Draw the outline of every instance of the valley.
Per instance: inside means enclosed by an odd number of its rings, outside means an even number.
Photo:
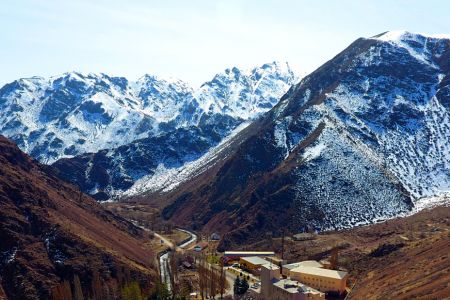
[[[161,196],[156,193],[136,200],[151,202],[161,198],[165,201],[162,213],[166,219],[173,220],[182,226],[217,231],[224,234],[219,249],[240,245],[245,240],[258,241],[266,233],[285,228],[292,233],[310,230],[325,231],[350,228],[409,214],[421,200],[433,196],[446,198],[450,184],[449,163],[449,141],[448,82],[443,79],[449,71],[450,40],[435,38],[404,32],[395,32],[357,40],[346,49],[290,89],[273,109],[247,127],[221,150],[228,155],[188,182]]]
[[[350,273],[347,284],[349,293],[346,299],[444,299],[450,290],[448,286],[450,263],[448,248],[450,240],[450,206],[438,206],[431,209],[426,209],[416,214],[401,218],[397,218],[376,224],[339,231],[330,231],[297,238],[291,235],[281,236],[274,233],[257,242],[245,241],[239,246],[224,249],[223,252],[216,249],[218,243],[209,239],[212,233],[208,231],[199,232],[199,240],[209,244],[199,255],[222,257],[228,250],[255,251],[273,251],[277,257],[282,257],[288,263],[313,260],[318,261],[329,260],[335,248],[337,251],[337,267]],[[135,209],[133,215],[138,216],[144,211],[149,209],[140,205],[134,207],[130,204],[114,204],[114,211],[121,211],[120,206],[127,207],[122,211]],[[190,246],[190,250],[183,251],[180,257],[199,256]],[[231,277],[231,283],[236,278],[236,274],[231,271],[226,271],[227,277]],[[144,217],[141,222],[148,224],[149,219]],[[159,215],[156,209],[151,210]],[[162,220],[155,223],[161,224]],[[180,270],[184,269],[180,264]],[[165,236],[171,236],[161,233]]]
[[[99,73],[68,72],[58,76],[22,78],[0,87],[0,298],[25,300],[50,299],[56,300],[229,299],[447,299],[450,294],[450,109],[450,37],[399,31],[391,31],[358,39],[303,79],[285,63],[274,62],[247,69],[227,68],[196,88],[180,80],[146,75],[135,81]]]

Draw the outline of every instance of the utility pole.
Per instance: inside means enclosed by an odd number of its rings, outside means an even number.
[[[79,197],[78,202],[81,203],[83,194],[81,187],[79,184],[77,184],[79,193]]]

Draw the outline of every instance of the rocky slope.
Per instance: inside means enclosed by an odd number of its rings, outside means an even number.
[[[337,247],[339,251],[338,267],[347,270],[350,275],[348,286],[353,289],[346,299],[447,299],[450,292],[449,280],[450,258],[448,247],[450,240],[450,206],[439,206],[432,209],[425,209],[420,212],[410,216],[389,220],[376,224],[337,231],[324,232],[314,236],[314,240],[302,241],[296,241],[287,236],[285,240],[284,250],[284,257],[289,263],[312,259],[315,260],[330,259],[331,249]],[[272,249],[281,256],[282,239],[275,237],[271,239],[262,239],[253,245],[246,245],[247,248],[264,250]]]
[[[61,177],[80,186],[82,190],[101,200],[132,194],[139,194],[150,190],[166,188],[165,184],[155,187],[154,182],[165,182],[164,178],[169,174],[180,174],[180,168],[187,170],[186,166],[209,152],[240,125],[257,117],[272,107],[293,82],[297,79],[287,64],[272,63],[247,71],[242,71],[236,68],[226,70],[211,81],[204,84],[196,91],[181,100],[167,104],[163,94],[148,96],[153,90],[149,86],[140,87],[140,97],[147,99],[143,105],[150,106],[153,111],[157,111],[159,120],[157,133],[151,134],[144,138],[136,139],[119,147],[78,155],[72,158],[58,160],[52,165],[60,170]],[[133,136],[133,130],[120,129],[126,134]],[[118,135],[112,139],[119,142],[122,136]],[[174,116],[170,121],[168,115]],[[186,179],[192,175],[187,174]]]
[[[369,228],[362,228],[352,232],[344,232],[344,239],[352,235],[354,240],[360,240],[357,255],[349,255],[347,268],[351,270],[354,278],[355,286],[348,299],[446,299],[450,293],[449,279],[450,259],[448,248],[450,241],[449,232],[450,228],[450,207],[439,207],[432,210],[425,210],[420,213],[407,218],[396,219],[387,223],[378,224]],[[369,253],[360,253],[369,247],[373,247]],[[355,249],[342,250],[342,256],[349,252]],[[368,244],[363,242],[368,240]]]
[[[277,105],[262,118],[245,129],[227,147],[232,153],[196,178],[166,196],[170,204],[164,210],[165,216],[183,224],[226,233],[222,243],[223,247],[257,238],[264,232],[278,230],[300,231],[310,228],[317,230],[339,229],[368,223],[410,212],[419,198],[447,194],[450,189],[450,124],[449,120],[450,82],[450,39],[403,32],[388,32],[375,37],[358,39],[342,52],[290,89]]]
[[[156,278],[152,259],[154,255],[149,247],[144,244],[146,238],[143,231],[121,218],[105,210],[91,198],[81,193],[77,189],[54,176],[53,170],[47,166],[41,165],[22,152],[11,142],[0,136],[0,291],[4,290],[8,299],[51,299],[51,291],[64,280],[74,285],[74,275],[80,277],[82,293],[87,297],[99,299],[107,299],[110,293],[119,293],[121,285],[128,280],[138,280],[145,286],[150,286],[152,278]]]
[[[50,78],[35,77],[20,79],[6,85],[0,89],[0,133],[14,140],[22,150],[44,163],[51,163],[62,157],[71,157],[80,154],[113,148],[130,143],[135,140],[160,135],[177,129],[206,123],[220,125],[223,119],[230,119],[236,123],[251,119],[272,107],[286,90],[298,79],[286,63],[273,62],[250,70],[228,69],[217,75],[209,82],[204,83],[199,89],[195,90],[180,80],[167,80],[148,75],[144,76],[134,83],[122,77],[113,77],[103,74],[83,74],[74,72]]]

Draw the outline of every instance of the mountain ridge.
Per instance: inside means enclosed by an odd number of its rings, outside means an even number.
[[[0,106],[5,113],[0,118],[0,132],[11,138],[25,151],[41,161],[51,163],[60,158],[117,147],[139,139],[163,134],[181,127],[195,126],[217,115],[228,117],[238,120],[247,120],[267,110],[267,103],[273,103],[281,92],[298,79],[287,64],[274,62],[248,71],[233,69],[238,76],[230,77],[230,68],[219,74],[211,81],[205,82],[200,89],[195,90],[182,80],[169,80],[146,74],[133,83],[122,77],[112,77],[105,74],[71,72],[49,78],[37,77],[19,79],[0,88]],[[251,111],[246,112],[247,103],[251,107]],[[255,99],[261,101],[261,108]],[[236,95],[237,89],[242,96]],[[240,99],[242,103],[238,103],[235,99]]]
[[[403,214],[413,209],[416,199],[443,194],[449,191],[450,177],[448,164],[450,127],[448,105],[450,41],[408,33],[402,35],[401,41],[384,41],[372,38],[359,38],[339,54],[309,75],[287,92],[275,107],[265,114],[254,131],[250,131],[236,151],[219,166],[195,179],[186,188],[182,187],[167,196],[169,204],[165,209],[165,216],[184,225],[192,224],[206,230],[221,230],[225,235],[222,246],[241,242],[246,238],[257,238],[263,232],[286,227],[293,231],[302,231],[312,227],[316,230],[340,229],[369,223]]]

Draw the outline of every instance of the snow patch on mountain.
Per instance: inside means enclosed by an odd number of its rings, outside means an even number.
[[[319,157],[322,152],[326,147],[326,145],[320,143],[314,146],[307,147],[305,151],[302,156],[305,160],[305,161],[309,161]]]
[[[188,181],[220,161],[225,159],[229,156],[223,150],[227,148],[231,141],[236,135],[251,123],[245,122],[237,127],[225,138],[216,146],[211,148],[211,149],[198,159],[190,162],[188,162],[180,167],[167,167],[162,164],[158,165],[153,174],[145,176],[135,182],[131,188],[124,192],[117,193],[114,197],[118,198],[134,196],[145,193],[165,193],[174,189],[183,183]],[[221,160],[216,160],[219,156]]]
[[[149,75],[145,75],[135,82],[130,82],[125,78],[92,73],[86,74],[74,72],[48,78],[34,77],[17,80],[0,88],[0,133],[14,140],[22,150],[44,163],[51,163],[61,158],[74,156],[84,153],[114,148],[131,143],[136,140],[168,132],[181,127],[198,126],[202,123],[222,122],[222,116],[231,117],[241,122],[253,119],[271,108],[292,84],[296,83],[298,79],[287,64],[273,62],[251,70],[229,69],[215,76],[213,80],[204,84],[198,90],[194,90],[186,83],[177,79],[165,79]]]
[[[435,34],[415,33],[409,32],[405,30],[394,30],[392,31],[388,31],[379,35],[372,37],[373,39],[377,39],[383,41],[387,41],[400,42],[406,38],[416,38],[420,36],[423,37],[438,39],[450,39],[450,35],[446,34]]]

